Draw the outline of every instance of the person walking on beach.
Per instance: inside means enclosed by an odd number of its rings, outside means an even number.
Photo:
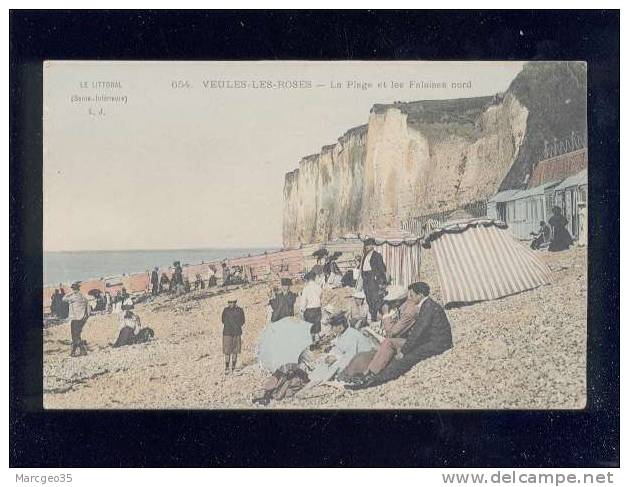
[[[177,296],[184,294],[185,290],[184,284],[183,273],[181,265],[179,261],[175,261],[174,264],[174,271],[173,276],[171,282],[171,287],[174,283],[174,290]]]
[[[322,287],[316,280],[315,274],[311,271],[305,274],[306,284],[301,295],[301,306],[300,308],[304,321],[312,324],[310,331],[313,344],[318,339],[321,328],[321,320],[322,316],[321,307],[321,303]]]
[[[386,285],[386,267],[382,256],[379,252],[375,251],[376,240],[372,238],[367,238],[364,243],[363,257],[361,263],[361,273],[363,289],[370,312],[372,321],[377,321],[378,317],[378,312],[382,303],[382,292]]]
[[[159,293],[161,293],[167,290],[170,286],[170,280],[166,274],[167,273],[163,272],[160,278],[159,287]]]
[[[242,329],[245,323],[245,315],[243,309],[237,305],[236,299],[228,300],[228,306],[222,311],[223,337],[222,346],[225,359],[225,375],[228,375],[230,371],[230,362],[232,374],[236,368],[237,358],[241,351]]]
[[[106,291],[108,292],[105,292],[106,307],[106,311],[109,315],[112,311],[113,301],[110,292]]]
[[[152,272],[151,277],[152,295],[155,296],[159,293],[159,282],[158,267],[155,267]]]
[[[89,316],[89,309],[87,300],[80,291],[80,282],[78,281],[71,285],[72,292],[63,297],[63,301],[69,305],[69,312],[72,346],[70,356],[74,357],[78,349],[80,356],[87,355],[87,350],[84,342],[81,337],[82,330]]]

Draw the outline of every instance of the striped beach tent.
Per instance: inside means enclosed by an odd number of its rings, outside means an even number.
[[[422,245],[427,248],[432,248],[436,256],[439,278],[444,304],[453,303],[467,303],[494,299],[528,290],[550,283],[551,279],[550,270],[530,249],[519,243],[506,231],[507,225],[500,221],[483,218],[448,222],[425,237]]]
[[[376,240],[376,250],[383,256],[383,260],[387,269],[387,273],[391,280],[391,284],[406,287],[410,284],[419,280],[421,263],[421,238],[412,235],[407,231],[396,229],[384,229],[369,235],[361,235],[360,237],[363,241],[370,236]]]

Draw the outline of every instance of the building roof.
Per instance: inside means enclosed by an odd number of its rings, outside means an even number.
[[[505,190],[500,192],[496,194],[488,200],[489,202],[500,203],[513,200],[515,195],[522,190]]]
[[[585,148],[570,152],[551,158],[539,161],[532,171],[528,184],[529,188],[535,187],[546,182],[553,181],[561,181],[587,168],[588,161],[587,148]]]
[[[559,181],[550,181],[529,189],[523,190],[506,190],[498,193],[488,200],[489,202],[500,203],[535,196],[543,195],[545,191],[559,184]]]
[[[588,184],[588,173],[586,168],[584,170],[575,175],[571,176],[567,178],[560,184],[555,188],[556,191],[560,191],[570,187],[586,185]]]
[[[561,181],[551,181],[526,190],[523,190],[514,195],[512,199],[520,199],[535,196],[539,196],[544,194],[546,190],[550,189],[558,185]]]

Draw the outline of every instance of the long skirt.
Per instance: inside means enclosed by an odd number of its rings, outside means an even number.
[[[134,343],[134,332],[132,328],[128,326],[124,326],[120,331],[117,339],[113,346],[115,348],[123,346],[130,345]]]
[[[548,248],[549,251],[560,251],[568,249],[572,243],[572,238],[570,234],[565,227],[559,226],[554,227],[554,235],[552,239]]]

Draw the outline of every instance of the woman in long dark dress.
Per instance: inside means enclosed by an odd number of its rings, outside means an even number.
[[[566,228],[568,221],[562,213],[560,208],[555,206],[552,210],[553,214],[548,221],[548,223],[552,229],[552,238],[548,248],[549,251],[560,251],[568,249],[573,240],[572,237]]]

